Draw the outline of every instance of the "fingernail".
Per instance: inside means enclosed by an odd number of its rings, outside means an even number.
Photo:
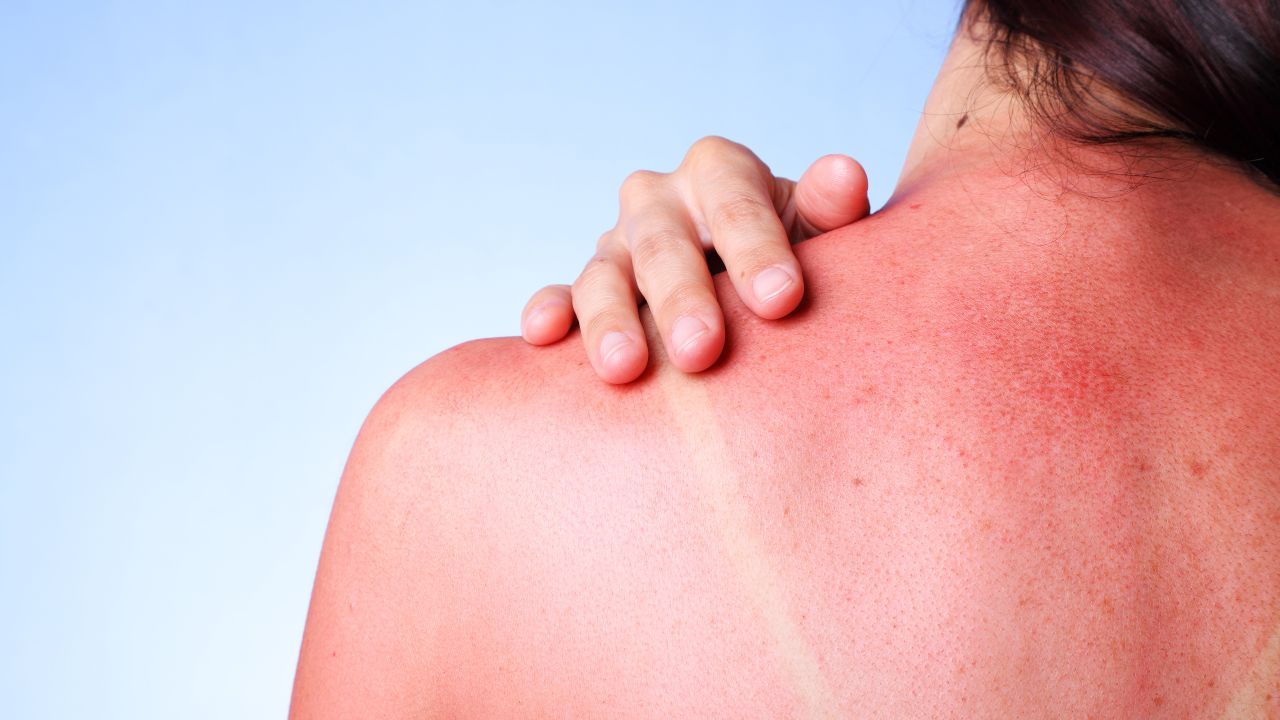
[[[614,331],[606,334],[601,341],[600,346],[600,355],[602,364],[608,364],[611,358],[620,351],[632,344],[631,338],[623,332],[618,331]]]
[[[760,272],[753,281],[753,290],[759,302],[767,302],[785,290],[794,283],[794,277],[786,270],[780,266],[774,265]]]
[[[708,326],[702,321],[695,317],[686,315],[677,319],[672,328],[672,342],[676,349],[676,354],[683,354],[690,345],[709,330]]]

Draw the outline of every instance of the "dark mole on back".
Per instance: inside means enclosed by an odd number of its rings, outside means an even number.
[[[966,112],[958,121],[956,127],[958,129],[962,127],[967,121],[968,115]]]

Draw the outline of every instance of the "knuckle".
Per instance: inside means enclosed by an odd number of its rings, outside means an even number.
[[[737,144],[721,136],[715,135],[708,135],[694,142],[687,155],[693,157],[714,156],[734,151],[738,147]]]
[[[713,226],[732,228],[740,227],[744,225],[760,223],[772,216],[777,216],[773,208],[766,205],[762,199],[745,192],[737,192],[729,195],[715,205],[712,210],[710,219]]]
[[[629,174],[624,180],[620,189],[620,197],[624,200],[635,198],[655,193],[663,177],[661,173],[645,170],[638,170]]]
[[[607,256],[597,254],[591,258],[571,286],[571,294],[575,296],[596,292],[609,282],[611,274],[611,262]]]
[[[744,146],[720,136],[708,136],[697,141],[687,154],[681,168],[697,177],[715,177],[722,174],[727,170],[746,172],[754,172],[753,166],[759,163],[752,152]]]
[[[650,268],[662,262],[669,260],[680,243],[686,242],[684,237],[676,228],[663,227],[648,230],[637,236],[630,244],[630,252],[634,266],[638,268]]]

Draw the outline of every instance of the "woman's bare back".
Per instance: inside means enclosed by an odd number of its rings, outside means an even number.
[[[379,716],[851,717],[1263,717],[1280,715],[1280,248],[1277,204],[1248,191],[1196,194],[1200,212],[1188,212],[1176,186],[1154,184],[1106,201],[1038,193],[1010,178],[969,176],[901,199],[872,219],[796,247],[807,273],[807,305],[786,321],[757,320],[717,278],[730,332],[729,350],[717,369],[687,377],[661,362],[633,387],[604,386],[580,357],[576,338],[542,351],[505,339],[469,343],[430,360],[390,390],[367,422],[344,476],[317,583],[293,709],[348,707]]]

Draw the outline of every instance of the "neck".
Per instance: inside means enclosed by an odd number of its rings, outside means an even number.
[[[983,48],[971,36],[967,26],[957,32],[932,87],[919,121],[894,193],[895,197],[925,180],[963,167],[991,153],[997,146],[995,140],[1012,132],[1021,114],[1007,95],[995,91],[987,81]]]
[[[1192,245],[1212,244],[1215,252],[1239,257],[1243,268],[1256,270],[1259,258],[1270,260],[1261,266],[1275,278],[1280,278],[1280,241],[1273,229],[1280,225],[1280,200],[1255,181],[1235,169],[1191,149],[1086,146],[1053,136],[1039,127],[1017,97],[989,81],[983,43],[970,24],[958,31],[928,98],[895,191],[887,207],[934,198],[978,224],[989,224],[1009,235],[1021,235],[1024,230],[1041,237],[1058,237],[1063,247],[1109,253],[1185,251]]]

